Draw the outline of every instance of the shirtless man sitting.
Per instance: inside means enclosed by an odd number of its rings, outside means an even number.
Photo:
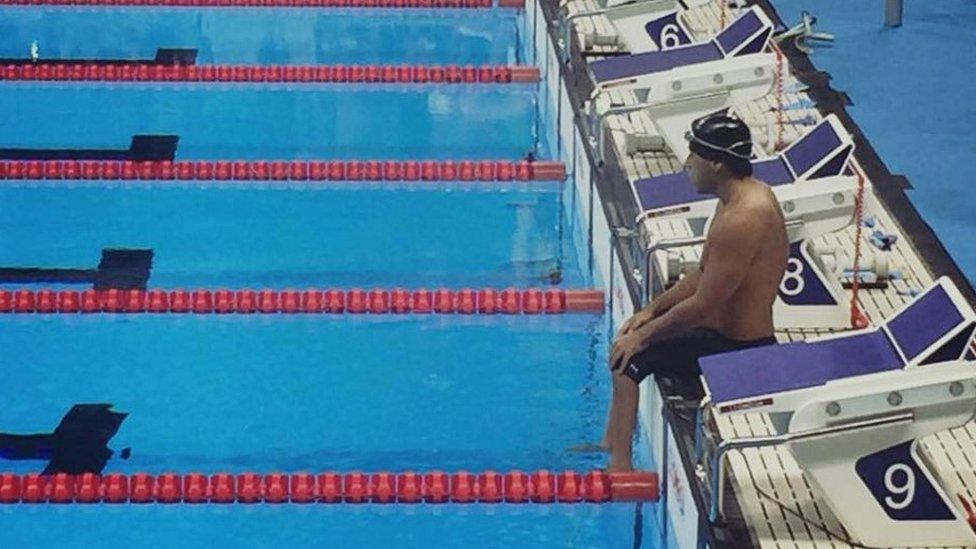
[[[638,384],[649,375],[696,379],[700,375],[698,357],[773,343],[772,307],[788,260],[789,244],[781,209],[773,193],[766,184],[752,177],[750,132],[745,123],[721,114],[696,121],[687,136],[691,153],[684,164],[698,193],[717,195],[719,203],[707,233],[698,271],[689,274],[629,319],[621,328],[610,354],[609,363],[613,381],[612,401],[607,429],[601,446],[610,452],[609,471],[632,469],[632,438],[638,404]]]

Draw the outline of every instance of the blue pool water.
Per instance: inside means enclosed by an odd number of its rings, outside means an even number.
[[[197,64],[514,64],[520,61],[518,42],[518,19],[514,11],[478,10],[376,10],[240,9],[224,8],[202,9],[131,7],[107,8],[44,8],[0,7],[0,58],[27,58],[31,42],[36,41],[43,59],[153,59],[158,48],[188,48],[197,50]]]
[[[382,317],[181,317],[139,315],[127,317],[0,318],[0,346],[23,350],[4,366],[7,385],[31,389],[4,396],[4,423],[25,432],[49,432],[74,402],[112,402],[118,410],[131,413],[112,442],[115,448],[132,447],[131,459],[109,462],[111,471],[314,471],[325,466],[338,470],[588,469],[598,465],[594,455],[565,452],[566,447],[600,437],[608,382],[602,358],[606,352],[601,319],[588,314],[557,317],[441,317],[434,315]],[[5,462],[6,469],[33,471],[37,462]]]
[[[561,268],[567,286],[585,286],[572,245],[560,239],[559,189],[528,191],[495,189],[476,191],[454,190],[323,189],[317,190],[214,189],[28,188],[0,188],[0,265],[31,267],[94,267],[103,247],[152,248],[155,254],[150,286],[157,287],[341,287],[496,286],[542,286],[550,271]]]
[[[0,393],[0,432],[48,432],[76,402],[110,402],[129,415],[109,447],[133,449],[129,459],[112,458],[105,472],[328,470],[585,469],[602,466],[604,456],[566,452],[568,446],[599,439],[608,402],[606,317],[572,313],[558,316],[377,316],[9,315],[0,317],[0,348],[7,349]],[[0,266],[92,267],[104,247],[150,247],[155,253],[150,287],[415,287],[544,286],[552,269],[561,269],[563,287],[599,287],[582,266],[573,243],[586,229],[575,222],[573,193],[560,186],[440,184],[419,189],[360,183],[350,187],[206,188],[62,183],[0,187]],[[0,83],[0,137],[7,148],[122,148],[134,133],[179,134],[178,159],[423,158],[519,159],[530,153],[547,159],[536,86],[334,86],[44,83]],[[651,505],[513,505],[323,506],[0,505],[0,545],[204,547],[296,546],[401,547],[655,547]],[[40,41],[43,56],[148,56],[157,47],[199,47],[201,63],[510,62],[523,56],[516,29],[523,21],[511,12],[399,11],[16,8],[0,26],[4,55],[22,56],[26,36]],[[0,468],[20,472],[41,470],[41,461],[5,461]]]
[[[498,505],[391,507],[368,505],[359,507],[301,506],[125,506],[121,508],[106,506],[22,506],[0,509],[0,524],[6,538],[39,547],[148,546],[159,548],[263,547],[274,546],[311,547],[398,547],[407,548],[458,547],[510,548],[515,547],[630,547],[634,544],[621,535],[633,532],[634,505],[609,504],[600,506],[530,506]]]
[[[177,159],[476,159],[521,159],[531,152],[538,153],[534,133],[534,85],[357,86],[353,85],[274,86],[245,84],[19,84],[6,83],[0,89],[0,141],[5,148],[126,148],[133,134],[178,134]]]
[[[848,92],[854,103],[850,111],[892,172],[906,175],[915,188],[907,193],[971,281],[976,281],[976,241],[972,237],[976,225],[972,213],[975,203],[972,190],[971,166],[976,155],[976,141],[971,136],[976,120],[976,103],[972,100],[973,68],[976,64],[976,4],[971,0],[905,1],[904,25],[899,28],[883,27],[883,2],[852,2],[844,0],[775,0],[775,4],[782,18],[791,24],[798,20],[801,9],[811,10],[819,19],[818,27],[837,36],[834,46],[818,49],[812,58],[817,67],[833,74],[832,87]]]

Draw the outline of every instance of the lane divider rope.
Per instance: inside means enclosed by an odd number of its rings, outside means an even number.
[[[571,471],[557,473],[542,470],[530,473],[520,471],[471,473],[464,471],[451,473],[435,471],[425,473],[405,472],[399,473],[325,472],[317,474],[305,473],[219,473],[208,475],[201,473],[124,474],[120,473],[70,475],[62,472],[53,475],[0,473],[0,504],[29,503],[206,503],[219,504],[242,503],[362,503],[407,504],[430,503],[595,503],[630,501],[657,501],[659,497],[658,475],[652,472],[640,471],[606,473],[598,470],[582,473]]]
[[[11,63],[0,67],[0,80],[13,81],[119,81],[156,82],[321,83],[534,83],[540,80],[539,68],[530,66],[491,66],[453,65],[441,66],[419,65],[223,65],[166,65],[139,63],[123,64],[94,63]]]
[[[359,289],[257,290],[199,289],[191,291],[181,289],[167,290],[56,290],[0,290],[0,313],[74,314],[79,313],[113,313],[274,314],[367,314],[534,314],[599,313],[604,311],[604,293],[598,290],[526,289],[436,289],[393,289]]]
[[[429,161],[238,161],[225,160],[211,161],[49,160],[0,160],[0,180],[170,180],[217,181],[514,181],[563,181],[567,175],[563,162],[541,161],[497,161],[493,160]]]
[[[497,4],[491,0],[0,0],[0,5],[48,5],[71,6],[138,6],[153,7],[157,6],[178,7],[237,7],[354,8],[489,8],[495,7],[521,9],[525,7],[524,0],[497,0]]]

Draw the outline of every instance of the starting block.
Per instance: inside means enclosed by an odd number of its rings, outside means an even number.
[[[769,184],[782,207],[791,246],[787,269],[774,305],[774,318],[777,326],[784,328],[844,328],[849,326],[850,314],[836,265],[827,265],[813,248],[811,238],[846,228],[853,221],[857,180],[845,170],[854,148],[851,139],[834,115],[830,115],[803,137],[775,157],[753,162],[755,176]],[[684,270],[697,265],[697,257],[692,261],[685,260],[676,265],[668,250],[702,244],[718,201],[715,197],[697,194],[685,171],[636,181],[631,186],[642,212],[636,221],[645,247],[645,290],[650,297],[656,281],[664,286],[677,280]]]
[[[919,439],[942,430],[958,427],[976,418],[976,363],[967,351],[976,327],[976,315],[950,280],[944,277],[881,326],[813,340],[763,347],[701,358],[700,362],[706,395],[700,414],[700,460],[708,481],[712,521],[720,517],[724,479],[724,457],[731,450],[785,444],[816,492],[827,503],[853,539],[869,546],[976,546],[976,532],[917,448]],[[722,440],[713,424],[715,418],[750,412],[769,413],[776,434],[765,437]]]

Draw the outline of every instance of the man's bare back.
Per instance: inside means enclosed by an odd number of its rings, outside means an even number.
[[[767,336],[773,333],[772,307],[788,258],[788,242],[783,215],[774,194],[768,186],[751,177],[736,187],[736,191],[727,203],[720,203],[711,222],[703,249],[700,265],[701,271],[706,272],[716,235],[730,229],[728,219],[746,215],[750,221],[744,228],[750,233],[744,233],[741,224],[736,227],[736,238],[748,240],[755,236],[760,242],[738,287],[723,306],[714,308],[702,325],[715,330],[729,338],[739,340],[752,340]]]

